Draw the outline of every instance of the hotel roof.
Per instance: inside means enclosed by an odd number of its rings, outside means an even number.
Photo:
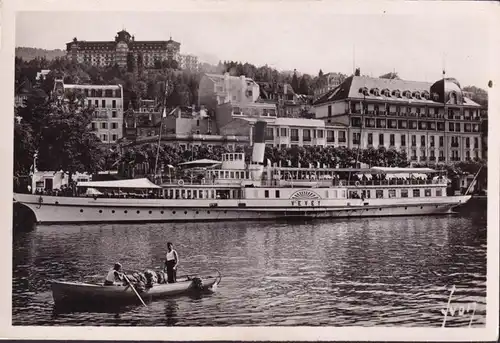
[[[314,104],[315,105],[347,99],[360,99],[388,101],[398,101],[408,103],[436,104],[442,104],[442,102],[434,101],[431,92],[431,88],[434,84],[438,84],[441,80],[435,83],[402,80],[398,79],[385,79],[362,76],[350,76],[342,83],[319,98]],[[480,107],[481,106],[469,99],[464,97],[464,105]],[[457,84],[456,88],[460,91],[460,87],[456,80],[452,79],[446,79],[446,84]],[[427,98],[423,96],[414,96],[418,93],[420,95],[431,95]],[[411,96],[409,97],[405,96],[408,91]],[[388,90],[388,96],[383,94]],[[374,90],[379,91],[374,94]],[[366,93],[362,92],[366,89]]]

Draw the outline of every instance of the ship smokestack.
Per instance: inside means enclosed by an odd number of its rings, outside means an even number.
[[[267,124],[265,121],[257,121],[254,126],[254,132],[255,130],[252,158],[252,164],[263,164],[264,160],[265,146],[265,131]]]
[[[265,121],[257,121],[254,126],[254,137],[252,157],[250,168],[252,179],[260,182],[262,176],[263,170],[265,147],[265,131],[267,124]]]

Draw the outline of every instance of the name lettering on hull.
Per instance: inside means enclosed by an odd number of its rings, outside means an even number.
[[[305,206],[312,207],[321,206],[321,201],[319,200],[309,200],[311,201],[305,200],[303,201],[299,200],[295,200],[297,201],[292,200],[291,202],[291,206],[294,207],[301,207]]]

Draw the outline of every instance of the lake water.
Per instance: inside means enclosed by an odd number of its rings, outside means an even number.
[[[486,201],[473,199],[456,214],[447,216],[376,218],[285,223],[281,222],[240,222],[123,225],[68,225],[39,226],[32,232],[16,232],[13,243],[13,325],[188,326],[271,325],[340,326],[413,326],[441,327],[451,287],[456,286],[451,302],[454,315],[447,314],[446,326],[485,326],[486,291]],[[89,276],[105,274],[115,261],[120,261],[125,268],[134,270],[160,266],[164,258],[167,241],[173,241],[181,259],[179,273],[219,269],[224,275],[216,293],[206,295],[177,297],[153,302],[146,308],[140,305],[110,310],[101,309],[93,312],[62,312],[54,309],[49,280],[90,280]],[[460,306],[465,312],[460,315]]]

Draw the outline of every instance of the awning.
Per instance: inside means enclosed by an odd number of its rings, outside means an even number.
[[[96,189],[94,188],[88,188],[86,192],[87,195],[101,195],[104,193],[102,193]]]
[[[395,174],[400,173],[410,174],[419,173],[424,174],[437,172],[435,170],[428,168],[409,168],[387,167],[374,167],[370,169],[375,173]]]
[[[201,160],[197,160],[181,163],[178,165],[185,166],[206,165],[209,166],[216,164],[220,164],[222,162],[218,161],[209,159],[199,159]]]
[[[77,187],[82,187],[103,188],[123,188],[146,189],[158,189],[162,187],[156,185],[150,181],[146,178],[142,178],[140,179],[114,180],[108,181],[96,181],[82,182],[78,182]]]

